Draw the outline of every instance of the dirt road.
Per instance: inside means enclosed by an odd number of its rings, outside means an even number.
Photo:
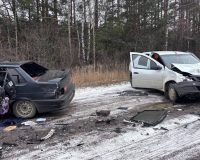
[[[154,91],[138,90],[132,89],[127,82],[119,84],[99,87],[92,87],[77,89],[75,98],[69,107],[64,111],[40,115],[37,117],[44,117],[48,120],[42,124],[37,124],[33,126],[21,126],[14,130],[9,132],[5,132],[1,130],[0,141],[9,144],[14,143],[14,146],[4,146],[2,149],[2,159],[18,159],[22,160],[33,159],[72,159],[76,160],[95,159],[109,160],[118,159],[131,159],[129,160],[140,159],[142,160],[147,159],[199,159],[200,155],[200,131],[199,129],[200,125],[199,116],[190,112],[199,112],[199,103],[185,103],[174,106],[165,99],[162,93]],[[163,122],[153,127],[143,127],[139,124],[135,126],[128,124],[124,124],[123,119],[128,120],[138,111],[151,108],[156,109],[164,108],[169,111],[168,115]],[[48,139],[42,142],[38,141],[38,137],[45,135],[52,129],[56,130],[54,135]],[[110,110],[111,114],[107,117],[100,117],[96,116],[95,111],[104,109]]]

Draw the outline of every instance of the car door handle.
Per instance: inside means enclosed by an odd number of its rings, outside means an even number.
[[[133,74],[140,74],[137,72],[133,72]]]

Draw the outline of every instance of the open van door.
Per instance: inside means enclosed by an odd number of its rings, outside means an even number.
[[[135,52],[130,52],[130,62],[129,69],[131,73],[132,76],[131,79],[132,84],[131,82],[132,87],[141,88],[145,88],[162,89],[163,87],[163,83],[164,65],[163,67],[160,63],[153,59],[149,56],[147,54]]]

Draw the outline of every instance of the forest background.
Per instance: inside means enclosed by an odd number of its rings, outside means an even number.
[[[107,81],[106,77],[111,81],[127,79],[128,72],[127,71],[129,60],[129,51],[138,52],[164,50],[191,51],[200,57],[200,0],[0,0],[0,52],[1,60],[10,60],[14,61],[31,60],[35,61],[47,67],[60,69],[67,68],[73,68],[75,75],[74,74],[75,81],[79,84],[86,83]]]

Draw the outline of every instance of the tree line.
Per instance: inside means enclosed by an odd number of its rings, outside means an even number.
[[[81,66],[91,64],[95,66],[98,64],[109,64],[127,62],[129,58],[129,52],[134,51],[138,52],[158,50],[171,50],[190,51],[200,55],[200,0],[0,0],[0,55],[2,60],[33,60],[52,68],[57,67],[66,67],[78,65]]]

